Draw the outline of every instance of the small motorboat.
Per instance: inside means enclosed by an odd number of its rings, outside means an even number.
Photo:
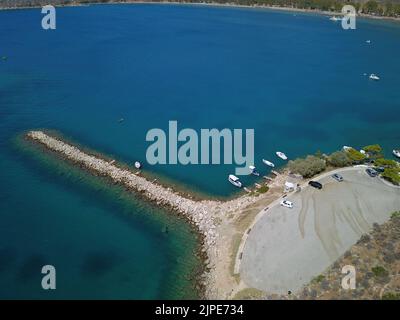
[[[288,159],[286,155],[285,154],[285,153],[278,151],[277,150],[276,154],[278,157],[284,160],[287,160]]]
[[[134,164],[134,165],[136,169],[140,169],[142,166],[140,162],[138,161],[137,160]]]
[[[335,16],[333,16],[329,18],[329,20],[337,22],[335,21],[338,21],[342,19]]]
[[[228,181],[235,186],[239,188],[243,187],[242,186],[242,184],[239,179],[239,178],[234,175],[230,174],[228,178]]]
[[[371,40],[366,40],[366,43],[370,44],[371,42]]]
[[[393,155],[399,158],[400,158],[400,150],[398,150],[394,149],[393,151]]]
[[[351,147],[349,146],[344,146],[342,147],[343,151],[348,151],[354,148]]]
[[[258,176],[261,174],[257,171],[256,170],[255,166],[249,166],[250,171],[251,169],[251,174],[257,176]]]
[[[370,74],[369,79],[376,81],[380,80],[380,77],[375,74]]]
[[[275,167],[274,163],[271,162],[267,160],[263,159],[262,158],[263,163],[271,167]]]

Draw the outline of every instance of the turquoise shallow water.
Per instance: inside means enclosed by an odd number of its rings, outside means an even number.
[[[345,31],[323,16],[263,10],[163,5],[103,5],[57,9],[57,31],[51,32],[40,29],[41,14],[39,9],[0,12],[0,56],[8,56],[7,61],[0,61],[0,189],[2,222],[0,236],[0,297],[42,297],[46,295],[37,286],[34,270],[46,260],[60,266],[60,285],[53,297],[107,297],[142,298],[173,297],[185,295],[189,281],[178,277],[197,263],[188,261],[184,271],[178,271],[195,247],[195,241],[186,224],[173,220],[170,224],[176,226],[166,240],[160,231],[166,223],[164,214],[135,198],[127,210],[125,201],[118,201],[113,188],[98,193],[88,177],[81,178],[67,177],[46,160],[37,161],[14,146],[14,138],[26,129],[37,128],[56,129],[82,144],[127,162],[138,160],[145,162],[146,132],[154,127],[167,128],[169,120],[177,120],[180,128],[255,128],[256,165],[260,168],[263,156],[279,164],[274,152],[281,149],[291,158],[320,150],[330,152],[344,145],[360,146],[380,142],[388,151],[400,145],[399,123],[400,79],[400,25],[390,22],[358,19],[357,30]],[[218,196],[232,195],[235,190],[226,180],[227,174],[233,171],[233,166],[189,166],[172,165],[146,168],[151,171],[188,185],[195,190]],[[383,80],[370,82],[363,73],[378,73]],[[243,179],[245,183],[253,182],[251,177]],[[123,124],[116,121],[123,116]]]

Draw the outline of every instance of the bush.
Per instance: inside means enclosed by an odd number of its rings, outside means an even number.
[[[372,268],[372,271],[376,278],[377,277],[384,277],[388,276],[388,272],[384,267],[380,266],[377,266]]]
[[[266,193],[269,189],[269,187],[265,185],[261,186],[261,187],[257,189],[257,192],[262,193]]]
[[[375,159],[383,158],[382,150],[383,150],[381,146],[379,144],[375,144],[373,145],[369,145],[362,148],[368,154],[370,158]]]
[[[382,300],[400,300],[400,293],[393,292],[389,292],[382,295]]]
[[[369,145],[362,148],[362,149],[368,153],[373,154],[378,154],[382,152],[382,148],[379,144],[375,144],[373,145]]]
[[[351,162],[355,163],[359,163],[365,160],[366,158],[366,156],[360,152],[352,148],[346,151],[348,157],[351,161]]]
[[[396,219],[396,218],[400,218],[400,211],[395,211],[397,212],[393,212],[391,215],[391,218]]]
[[[297,173],[301,175],[305,178],[309,178],[323,171],[326,167],[326,163],[324,160],[319,158],[315,156],[310,155],[303,159],[300,158],[293,161],[289,161],[288,166],[290,171],[294,173]]]
[[[400,185],[400,171],[399,169],[391,168],[385,168],[384,172],[380,175],[384,178],[392,183],[396,185]]]
[[[336,151],[329,156],[328,159],[329,164],[330,164],[335,167],[343,167],[347,166],[351,164],[351,162],[349,158],[346,153],[347,152],[340,151]]]
[[[381,158],[376,160],[375,159],[374,165],[378,167],[399,168],[398,167],[398,163],[394,160]]]
[[[325,276],[323,275],[320,275],[316,276],[314,279],[313,277],[312,283],[318,283],[322,282],[325,278]]]

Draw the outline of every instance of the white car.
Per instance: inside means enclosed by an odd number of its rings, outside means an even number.
[[[293,208],[293,203],[290,201],[286,200],[282,200],[280,203],[280,205],[288,208]]]

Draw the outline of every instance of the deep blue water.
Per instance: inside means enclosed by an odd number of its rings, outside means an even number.
[[[180,128],[255,128],[256,165],[265,172],[260,159],[267,158],[279,164],[274,152],[281,149],[291,158],[318,151],[331,152],[346,144],[357,147],[378,142],[388,151],[400,145],[399,123],[400,79],[400,24],[385,21],[357,20],[357,29],[346,31],[323,16],[264,10],[165,5],[101,5],[86,7],[57,9],[57,31],[41,30],[40,9],[0,11],[0,55],[9,57],[0,63],[0,210],[2,217],[0,227],[0,297],[43,297],[44,293],[36,287],[34,270],[46,260],[59,265],[60,284],[55,297],[114,297],[147,298],[176,296],[186,284],[184,280],[171,289],[177,269],[196,243],[188,227],[178,221],[169,222],[175,226],[166,242],[160,230],[165,223],[164,218],[153,219],[148,216],[168,216],[136,199],[128,209],[113,197],[114,189],[97,193],[88,178],[67,177],[46,160],[36,161],[14,147],[14,139],[20,133],[33,128],[48,128],[58,130],[75,141],[129,163],[137,159],[145,163],[146,133],[151,128],[168,128],[168,120],[177,120]],[[169,166],[145,167],[150,171],[189,185],[192,189],[218,196],[229,196],[235,191],[226,179],[234,166],[215,165]],[[378,73],[382,81],[370,82],[363,74]],[[253,178],[243,178],[245,183],[251,183]]]

